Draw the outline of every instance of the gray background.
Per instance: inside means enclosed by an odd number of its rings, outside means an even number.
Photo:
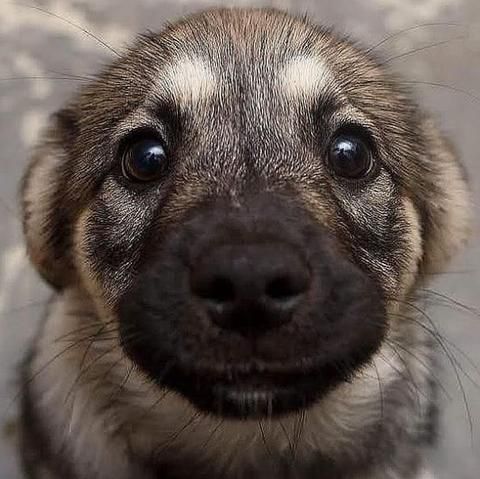
[[[195,0],[164,1],[160,0],[54,0],[34,3],[68,19],[97,34],[116,48],[120,48],[138,32],[148,28],[159,29],[165,21],[185,13],[214,5],[271,5],[309,14],[318,21],[348,33],[369,45],[374,45],[388,35],[416,25],[425,25],[399,35],[382,45],[381,51],[388,57],[421,48],[418,52],[406,55],[391,62],[391,66],[412,80],[442,84],[446,87],[418,84],[415,88],[418,101],[439,116],[442,125],[456,143],[469,171],[476,206],[479,200],[480,185],[479,142],[480,99],[459,90],[480,94],[480,2],[476,0],[295,0],[218,2]],[[79,30],[58,19],[34,9],[19,6],[6,0],[0,0],[0,417],[0,479],[20,478],[16,468],[14,430],[17,388],[15,382],[16,367],[34,330],[49,292],[41,283],[27,262],[22,241],[16,198],[17,184],[27,161],[28,153],[46,119],[79,85],[78,80],[52,80],[38,77],[72,74],[83,75],[93,73],[110,58],[109,52]],[[474,368],[480,366],[480,316],[445,304],[431,307],[431,313],[452,351],[466,373],[459,372],[474,430],[470,432],[467,409],[454,369],[447,359],[442,381],[446,390],[442,440],[431,459],[438,478],[472,479],[480,477],[480,391],[480,373]],[[469,250],[434,281],[432,288],[480,310],[480,250],[479,231],[476,225]],[[422,49],[429,44],[448,41],[439,45]],[[37,78],[12,80],[12,76]]]

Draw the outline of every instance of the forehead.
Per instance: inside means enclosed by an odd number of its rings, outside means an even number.
[[[192,53],[191,55],[176,59],[161,68],[159,77],[155,82],[150,100],[160,97],[168,98],[180,106],[187,107],[224,95],[235,93],[239,86],[249,89],[242,94],[262,91],[268,86],[269,93],[283,94],[294,100],[312,100],[324,96],[336,96],[337,100],[345,99],[337,83],[333,72],[321,57],[303,53],[275,64],[270,65],[271,69],[268,75],[255,73],[255,67],[260,66],[251,64],[237,65],[234,72],[227,73],[214,67],[207,59]],[[249,70],[248,65],[254,68]]]
[[[159,33],[142,37],[130,52],[118,65],[119,74],[114,74],[114,80],[107,78],[113,93],[102,105],[111,104],[116,120],[114,138],[120,138],[131,129],[157,125],[162,133],[177,135],[199,149],[203,145],[221,144],[223,149],[238,147],[240,141],[249,141],[248,149],[252,144],[264,148],[281,137],[283,143],[294,147],[311,145],[319,136],[325,138],[338,128],[348,124],[360,125],[367,129],[383,154],[394,161],[395,155],[386,150],[388,145],[402,151],[409,149],[415,130],[414,109],[409,99],[377,61],[349,42],[304,20],[277,11],[232,9],[209,11],[174,24]],[[117,107],[120,102],[125,116],[120,118]],[[119,101],[118,91],[128,92]],[[105,108],[99,114],[105,116]]]
[[[162,52],[153,66],[153,87],[148,99],[169,101],[179,107],[187,109],[215,98],[224,102],[247,102],[253,99],[258,103],[267,99],[271,103],[285,98],[289,100],[310,99],[329,96],[339,100],[343,97],[340,86],[336,80],[333,64],[330,60],[335,50],[331,36],[303,21],[277,12],[265,11],[240,11],[210,12],[171,27],[154,39],[145,53],[147,58],[152,58],[151,48],[161,47]]]

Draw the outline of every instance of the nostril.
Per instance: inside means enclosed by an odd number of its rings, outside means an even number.
[[[224,303],[233,302],[235,299],[235,287],[231,279],[225,276],[218,275],[211,278],[207,281],[201,282],[200,284],[194,285],[194,292],[203,299],[218,303]]]
[[[306,278],[297,278],[285,275],[277,277],[268,282],[265,289],[265,294],[267,298],[276,301],[289,301],[298,297],[303,293],[304,293],[307,287],[307,282]]]
[[[292,281],[288,277],[284,276],[284,277],[275,278],[266,285],[265,294],[270,298],[276,300],[281,300],[288,299],[297,294],[293,287]]]
[[[190,271],[190,291],[194,299],[194,304],[203,315],[222,328],[255,334],[276,328],[290,321],[298,309],[302,309],[303,302],[307,301],[306,292],[310,289],[311,277],[309,267],[298,254],[287,245],[279,244],[260,244],[221,245],[192,263]]]

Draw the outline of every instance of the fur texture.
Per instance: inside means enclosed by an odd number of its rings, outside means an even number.
[[[25,363],[23,413],[25,465],[31,477],[63,479],[237,478],[426,479],[422,456],[434,441],[437,409],[434,344],[415,305],[415,292],[431,272],[441,269],[468,237],[469,199],[463,172],[447,141],[378,60],[350,42],[305,21],[275,10],[212,10],[171,25],[161,33],[145,35],[53,117],[25,175],[22,191],[25,234],[30,258],[44,278],[56,289],[56,295]],[[221,201],[243,214],[257,193],[285,194],[303,210],[308,224],[321,227],[333,251],[373,285],[383,309],[384,334],[361,361],[307,407],[278,417],[231,419],[199,410],[182,394],[166,386],[126,348],[120,325],[120,305],[139,297],[137,286],[171,238],[210,204]],[[363,130],[373,145],[377,170],[368,180],[344,181],[333,176],[324,162],[330,138],[347,124]],[[132,184],[122,174],[120,151],[132,132],[149,130],[162,137],[172,160],[167,174],[152,184]],[[282,344],[283,351],[307,346],[301,332],[288,334],[291,342],[281,343],[277,335],[264,347]],[[182,343],[183,316],[171,330],[172,342]],[[351,319],[350,332],[372,319],[363,314]],[[220,364],[240,339],[231,340],[229,349],[216,349]],[[201,362],[211,352],[199,343],[195,360]],[[205,215],[205,229],[217,231],[221,227]],[[173,280],[166,278],[164,294]]]

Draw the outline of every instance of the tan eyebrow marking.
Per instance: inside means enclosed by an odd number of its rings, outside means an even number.
[[[280,74],[280,80],[283,88],[293,96],[312,98],[335,88],[336,84],[334,74],[327,64],[320,58],[309,56],[307,57],[296,57],[286,64]]]
[[[197,58],[183,57],[160,72],[156,86],[160,92],[163,92],[172,97],[177,104],[182,105],[191,104],[209,98],[213,93],[218,82],[214,73],[208,64]]]

